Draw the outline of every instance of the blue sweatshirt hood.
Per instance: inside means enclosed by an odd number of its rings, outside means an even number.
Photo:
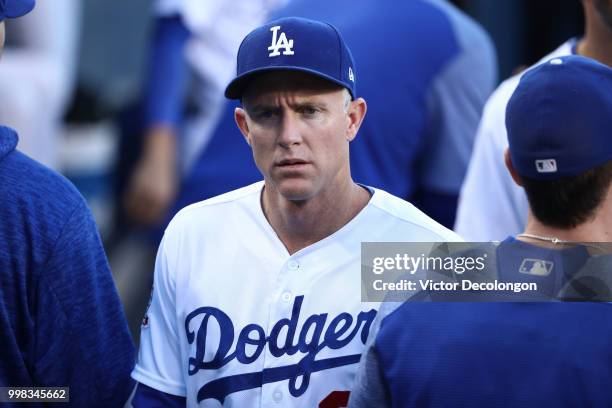
[[[0,162],[10,153],[14,151],[17,145],[18,141],[18,137],[16,132],[12,129],[4,126],[0,126]]]

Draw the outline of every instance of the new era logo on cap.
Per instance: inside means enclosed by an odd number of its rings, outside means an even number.
[[[553,173],[557,171],[557,164],[555,159],[546,159],[544,160],[537,160],[535,161],[536,169],[539,173]]]

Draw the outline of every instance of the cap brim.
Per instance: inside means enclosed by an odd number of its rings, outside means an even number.
[[[245,72],[231,81],[225,89],[225,97],[229,99],[241,99],[244,92],[250,81],[259,74],[269,71],[296,71],[308,73],[327,80],[347,89],[354,100],[353,90],[347,84],[332,77],[314,70],[302,67],[290,66],[273,66],[271,67],[264,67]]]
[[[20,17],[30,12],[34,8],[35,4],[35,0],[11,0],[5,4],[4,17],[7,18],[15,18]]]

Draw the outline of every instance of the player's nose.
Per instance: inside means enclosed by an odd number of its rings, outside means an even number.
[[[286,112],[282,115],[282,119],[280,122],[280,126],[278,136],[278,143],[283,147],[288,147],[292,145],[300,144],[302,140],[301,133],[299,127],[299,121],[297,115],[293,112]]]

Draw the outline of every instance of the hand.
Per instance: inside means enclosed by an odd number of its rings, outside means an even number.
[[[152,129],[145,135],[145,143],[142,157],[136,166],[129,183],[124,199],[124,206],[129,217],[138,223],[146,225],[154,225],[162,222],[176,196],[178,180],[176,165],[177,150],[176,145],[176,136],[171,128],[159,126]]]

